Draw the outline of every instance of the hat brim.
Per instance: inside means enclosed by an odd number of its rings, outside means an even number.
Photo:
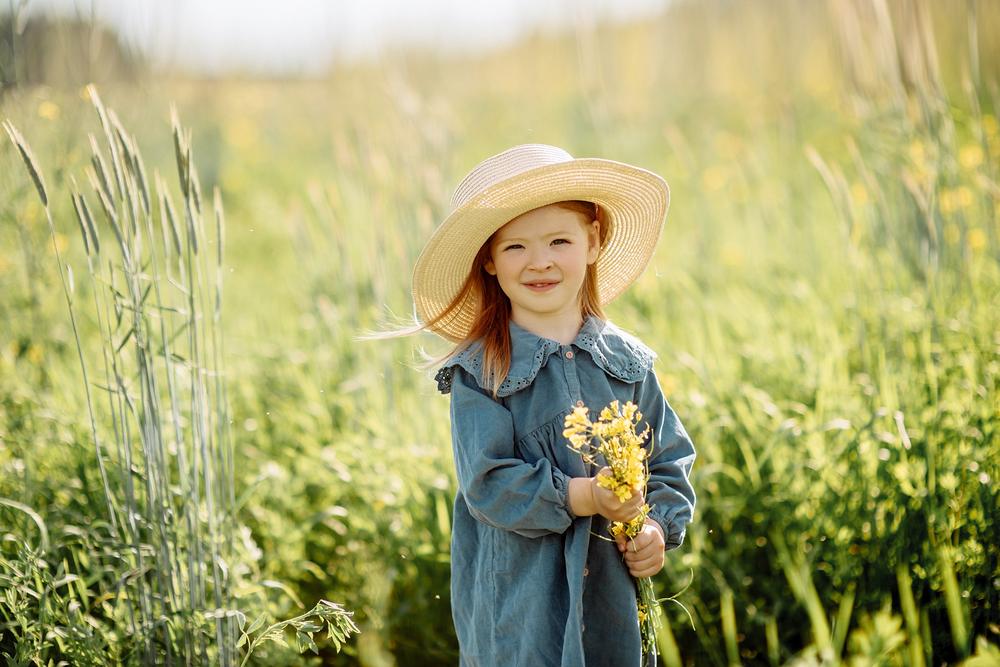
[[[651,172],[628,164],[597,158],[581,158],[528,170],[490,186],[454,210],[435,231],[417,260],[413,273],[412,291],[417,318],[425,324],[440,315],[457,295],[468,276],[478,251],[494,232],[516,217],[536,208],[561,201],[582,200],[597,203],[606,215],[608,231],[596,264],[599,299],[603,305],[614,299],[644,271],[651,258],[664,223],[669,204],[669,188],[663,178]],[[463,341],[471,329],[479,304],[470,297],[448,317],[432,326],[430,330],[453,342]]]

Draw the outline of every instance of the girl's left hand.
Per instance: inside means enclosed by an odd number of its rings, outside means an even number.
[[[619,551],[624,554],[624,560],[633,577],[640,578],[653,576],[662,569],[665,559],[665,540],[663,530],[659,524],[648,517],[641,531],[632,540],[620,535],[616,539]]]

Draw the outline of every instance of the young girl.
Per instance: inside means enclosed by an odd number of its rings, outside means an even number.
[[[458,483],[452,539],[452,609],[463,665],[641,665],[642,660],[634,578],[652,576],[662,569],[665,551],[681,546],[696,498],[688,477],[696,455],[690,439],[662,393],[652,368],[655,355],[647,346],[607,321],[601,308],[637,278],[651,258],[668,207],[669,190],[661,177],[633,166],[603,159],[574,159],[562,149],[536,144],[516,146],[479,164],[458,186],[451,213],[428,241],[414,268],[413,293],[419,325],[457,344],[436,377],[441,393],[451,393],[451,426]],[[589,469],[563,438],[564,418],[576,406],[586,406],[594,415],[613,400],[636,402],[651,431],[648,485],[624,502],[595,482],[601,471]],[[631,541],[607,541],[609,520],[627,521],[637,515],[644,501],[653,507],[641,533]]]

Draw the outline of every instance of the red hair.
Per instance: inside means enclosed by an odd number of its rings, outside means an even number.
[[[509,330],[511,304],[495,277],[485,270],[485,265],[490,259],[491,236],[478,251],[468,276],[457,294],[442,312],[423,325],[418,329],[433,329],[435,325],[454,317],[468,301],[477,302],[478,307],[468,334],[446,355],[435,361],[439,363],[452,358],[476,341],[481,341],[483,361],[480,382],[491,390],[492,395],[496,399],[499,388],[509,373],[512,354]],[[592,315],[604,319],[604,315],[598,294],[596,262],[587,266],[580,296],[581,314],[584,318]],[[555,202],[558,207],[579,213],[598,222],[599,245],[603,246],[607,233],[607,225],[600,207],[596,203],[578,200]]]

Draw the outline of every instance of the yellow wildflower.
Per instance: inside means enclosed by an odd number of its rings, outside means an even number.
[[[60,109],[55,103],[45,100],[40,103],[38,107],[38,115],[42,118],[50,121],[58,119],[60,114]]]
[[[742,266],[744,259],[744,252],[738,245],[731,243],[726,243],[721,247],[719,256],[722,264],[727,267],[736,268]]]
[[[257,126],[252,119],[245,116],[237,116],[227,122],[223,129],[226,140],[230,145],[238,149],[247,149],[251,148],[258,142],[259,136],[259,132]]]
[[[724,188],[727,182],[728,176],[726,170],[720,165],[711,165],[702,172],[702,184],[705,190],[709,192],[716,192]]]
[[[987,240],[985,232],[979,228],[975,228],[968,231],[967,240],[969,247],[972,251],[978,251],[982,249],[986,246]]]
[[[581,406],[573,409],[564,419],[564,434],[573,450],[579,453],[584,461],[593,465],[606,465],[611,471],[597,477],[598,485],[613,492],[621,502],[629,500],[637,489],[644,489],[649,478],[647,463],[648,451],[643,445],[649,434],[649,427],[637,434],[636,427],[643,417],[635,403],[614,401],[600,411],[597,422],[591,422],[587,416],[587,408]],[[644,652],[654,646],[657,629],[660,624],[659,605],[650,578],[637,579],[639,591],[637,611]],[[609,531],[614,538],[624,537],[630,540],[640,533],[652,508],[649,504],[644,504],[637,515],[629,522],[610,522]]]
[[[35,343],[30,343],[25,354],[28,360],[37,365],[43,360],[43,348]]]
[[[962,147],[959,151],[958,160],[960,165],[965,169],[972,170],[982,164],[984,155],[981,146],[977,144],[969,144]]]
[[[868,190],[863,183],[856,181],[851,184],[850,190],[851,196],[856,205],[863,206],[869,202]]]
[[[969,207],[973,203],[974,199],[972,191],[966,186],[963,185],[956,188],[945,189],[940,192],[939,199],[939,207],[942,214],[947,215]]]

